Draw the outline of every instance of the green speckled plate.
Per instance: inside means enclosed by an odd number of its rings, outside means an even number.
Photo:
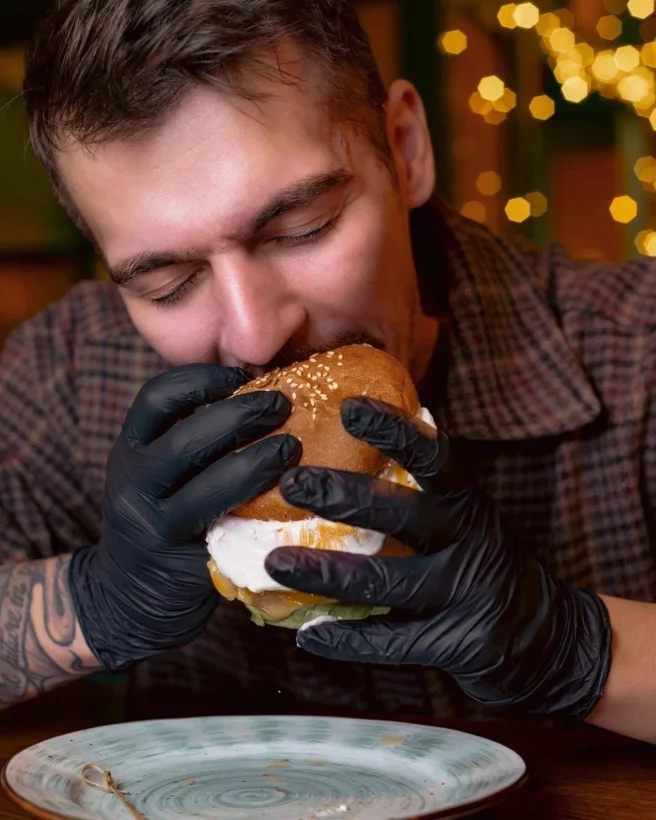
[[[451,730],[395,722],[313,717],[218,717],[141,722],[102,727],[66,735],[35,745],[12,758],[3,770],[3,783],[11,796],[36,817],[84,820],[130,820],[130,816],[117,797],[86,785],[81,778],[82,768],[91,762],[110,772],[133,806],[147,820],[333,820],[394,820],[461,816],[488,806],[524,780],[525,764],[516,753],[490,740]]]

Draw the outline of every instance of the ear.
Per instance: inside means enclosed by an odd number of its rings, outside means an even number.
[[[413,209],[425,204],[433,193],[436,181],[435,159],[424,106],[418,91],[409,81],[397,80],[391,86],[388,93],[387,116],[388,137],[393,153],[401,186],[409,208]]]

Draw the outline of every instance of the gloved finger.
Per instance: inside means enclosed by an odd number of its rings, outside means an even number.
[[[299,591],[335,599],[345,603],[380,606],[404,609],[419,613],[434,609],[442,603],[436,596],[437,570],[430,558],[424,556],[410,557],[372,557],[363,555],[297,547],[282,547],[272,551],[265,560],[265,568],[273,579],[285,586]]]
[[[231,396],[233,392],[249,380],[246,374],[238,368],[228,368],[210,364],[193,364],[175,368],[148,381],[141,389],[126,416],[123,427],[123,434],[129,441],[141,444],[148,444],[172,426],[179,419],[191,414],[194,410],[206,404]]]
[[[291,406],[285,395],[277,391],[257,391],[216,402],[179,422],[142,451],[134,481],[147,489],[149,496],[161,498],[166,497],[203,470],[211,463],[231,452],[271,433],[283,423],[290,413]]]
[[[289,435],[276,435],[255,443],[239,452],[229,454],[208,467],[199,475],[187,483],[163,504],[163,510],[171,526],[184,536],[203,534],[215,520],[235,509],[245,502],[275,486],[286,469],[301,457],[302,447],[298,440]]]
[[[398,463],[414,477],[423,489],[445,492],[471,482],[461,453],[457,452],[451,440],[444,431],[436,431],[418,419],[408,419],[397,409],[385,403],[369,398],[353,398],[344,401],[341,409],[343,426],[351,435],[370,444]]]
[[[410,664],[417,663],[418,654],[415,650],[415,643],[426,629],[415,623],[396,623],[377,619],[353,622],[343,621],[326,623],[300,630],[297,634],[297,645],[304,650],[331,660],[384,664]]]
[[[436,552],[451,544],[459,527],[461,510],[455,498],[415,491],[394,483],[351,472],[309,467],[301,467],[287,471],[280,483],[280,490],[286,501],[302,509],[308,510],[325,519],[379,532],[395,537],[419,553]]]

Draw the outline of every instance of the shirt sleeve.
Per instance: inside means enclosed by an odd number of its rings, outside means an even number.
[[[64,553],[97,540],[97,522],[92,511],[98,507],[98,501],[88,497],[85,491],[82,465],[76,458],[80,436],[76,408],[74,352],[74,306],[65,300],[52,306],[21,326],[9,337],[0,360],[0,563],[48,557]]]

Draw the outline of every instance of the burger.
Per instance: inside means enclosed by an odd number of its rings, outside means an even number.
[[[221,596],[230,601],[239,600],[251,611],[251,619],[257,624],[299,629],[317,621],[341,619],[357,620],[388,612],[386,608],[345,604],[335,600],[295,591],[278,584],[265,570],[265,559],[272,550],[281,546],[294,546],[381,556],[412,556],[412,549],[380,533],[322,519],[289,504],[276,487],[251,500],[215,522],[208,531],[207,544],[211,558],[208,565],[213,582]],[[367,396],[394,406],[410,417],[418,418],[434,427],[430,413],[420,405],[416,389],[409,374],[400,362],[389,354],[368,345],[359,344],[346,346],[316,355],[285,368],[279,368],[250,382],[236,391],[234,395],[263,390],[281,391],[293,405],[287,420],[276,432],[294,435],[302,444],[301,466],[317,466],[368,474],[416,489],[418,485],[411,475],[372,446],[353,437],[345,429],[341,420],[342,401],[350,397]]]

